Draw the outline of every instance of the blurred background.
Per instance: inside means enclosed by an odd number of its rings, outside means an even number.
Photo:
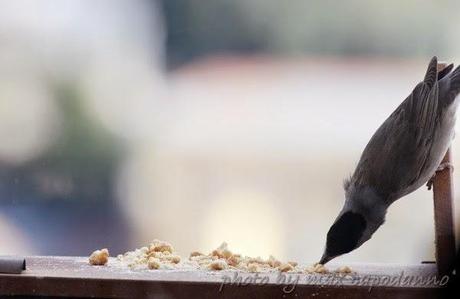
[[[460,2],[456,1],[282,1],[268,0],[146,1],[0,0],[0,254],[67,255],[87,255],[97,248],[108,247],[113,255],[138,247],[155,238],[170,241],[183,256],[194,250],[209,251],[225,240],[235,251],[248,255],[267,257],[270,253],[280,258],[315,263],[322,253],[326,234],[343,203],[342,180],[354,170],[362,150],[375,130],[422,78],[429,59],[434,55],[444,60],[460,63]],[[339,260],[346,262],[416,263],[434,259],[434,242],[432,193],[422,188],[392,206],[385,224],[367,244]],[[457,137],[453,145],[454,165],[460,170],[460,141]],[[460,182],[459,170],[454,172],[456,181]]]

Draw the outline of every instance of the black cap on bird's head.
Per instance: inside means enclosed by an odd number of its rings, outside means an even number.
[[[345,187],[346,193],[345,195],[346,199],[342,210],[330,228],[327,235],[326,246],[324,253],[319,263],[324,264],[336,257],[352,251],[360,246],[365,242],[370,239],[375,232],[385,221],[386,212],[389,205],[388,201],[383,200],[381,195],[376,192],[371,188],[367,187],[361,187],[357,188],[348,184]]]
[[[367,222],[363,215],[350,211],[348,211],[341,214],[330,228],[327,236],[326,247],[323,255],[319,263],[324,264],[336,257],[349,252],[357,248],[363,243],[363,239],[367,226]]]

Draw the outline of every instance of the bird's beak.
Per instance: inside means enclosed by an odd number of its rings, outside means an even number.
[[[320,262],[318,263],[323,265],[330,261],[330,260],[334,258],[329,256],[325,253],[324,252],[323,257],[322,255]]]

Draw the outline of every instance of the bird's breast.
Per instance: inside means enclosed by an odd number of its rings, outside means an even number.
[[[440,118],[440,122],[436,128],[434,136],[433,135],[432,145],[425,169],[422,172],[418,181],[414,185],[414,190],[425,184],[435,173],[446,153],[453,139],[455,134],[456,112],[457,105],[455,104],[447,108]]]
[[[396,193],[391,196],[393,201],[398,199],[416,190],[425,184],[429,180],[430,180],[435,173],[447,151],[455,134],[456,113],[457,107],[457,103],[453,103],[450,107],[446,108],[440,116],[438,124],[436,127],[431,143],[431,148],[423,168],[419,174],[418,178],[405,188]]]

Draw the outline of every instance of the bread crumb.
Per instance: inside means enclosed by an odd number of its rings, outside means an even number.
[[[214,261],[209,264],[209,268],[212,270],[223,270],[228,268],[228,267],[227,263],[223,260],[219,259]]]
[[[249,262],[255,262],[253,263],[263,264],[268,263],[268,262],[264,260],[260,257],[255,257],[257,258],[249,258]]]
[[[287,272],[293,270],[294,268],[291,264],[287,263],[280,265],[278,268],[279,271],[282,272]]]
[[[149,252],[153,252],[151,251],[158,252],[167,252],[172,253],[174,250],[171,244],[167,242],[155,239],[156,240],[153,240],[149,247]]]
[[[341,266],[343,267],[339,267],[336,271],[337,273],[344,274],[348,274],[352,273],[352,268],[348,266]]]
[[[231,256],[231,252],[227,249],[228,245],[226,242],[223,242],[217,249],[213,250],[211,254],[212,256],[216,256],[220,258],[224,257],[224,253],[225,251],[228,255],[229,252]]]
[[[190,257],[201,256],[205,255],[204,254],[200,252],[196,251],[194,251],[190,253]]]
[[[250,263],[247,268],[248,272],[254,273],[259,272],[260,272],[260,268],[259,268],[258,264],[254,263]]]
[[[177,264],[181,261],[181,257],[177,255],[170,255],[165,258],[166,259],[171,262],[175,264]]]
[[[160,263],[159,259],[152,257],[150,258],[149,258],[147,266],[148,266],[148,268],[153,270],[154,269],[159,269],[161,267],[161,263]]]
[[[268,261],[268,265],[269,263],[270,267],[277,268],[280,266],[281,266],[282,263],[274,257],[275,256],[270,255]]]
[[[92,265],[106,265],[108,262],[109,252],[107,248],[102,249],[98,250],[97,250],[92,253],[89,258],[89,263]]]
[[[231,266],[236,267],[240,264],[241,260],[241,256],[237,255],[235,255],[231,256],[231,257],[227,259],[227,263]]]
[[[294,267],[295,267],[299,264],[296,262],[290,261],[287,263]]]
[[[222,252],[222,257],[226,259],[227,259],[233,256],[232,252],[230,250],[226,249],[225,248]]]
[[[322,264],[316,263],[305,270],[309,273],[312,273],[325,274],[329,272]]]

